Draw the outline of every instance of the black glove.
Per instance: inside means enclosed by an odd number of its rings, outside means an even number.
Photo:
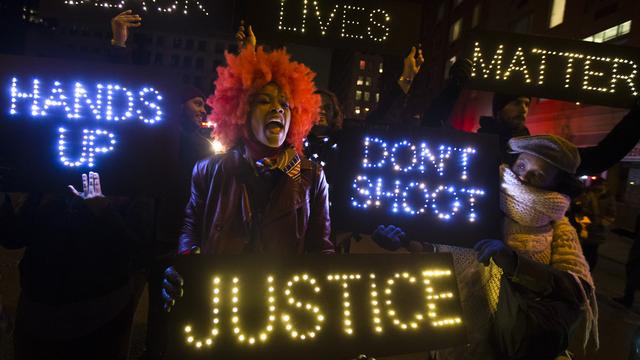
[[[494,263],[500,267],[506,275],[513,275],[517,265],[517,256],[514,250],[513,250],[502,241],[493,239],[487,239],[479,241],[474,247],[474,250],[478,252],[477,257],[478,261],[488,266],[490,259],[493,259]]]
[[[162,294],[164,305],[164,310],[169,313],[175,304],[175,301],[183,296],[183,288],[184,280],[172,265],[165,270],[162,285]]]
[[[382,225],[379,225],[372,235],[373,240],[381,247],[387,250],[391,251],[395,251],[401,247],[406,246],[406,242],[404,240],[405,234],[402,229],[393,225],[386,226]]]
[[[471,77],[472,69],[472,61],[466,58],[462,58],[457,60],[456,60],[449,70],[449,79],[457,86],[461,87],[469,81]]]

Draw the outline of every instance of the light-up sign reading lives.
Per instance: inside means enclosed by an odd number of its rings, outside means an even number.
[[[492,137],[451,131],[425,130],[417,130],[410,132],[385,133],[361,131],[347,134],[341,145],[341,177],[332,189],[337,192],[337,210],[342,213],[336,218],[336,226],[347,230],[371,233],[379,224],[392,224],[400,226],[413,236],[430,235],[429,241],[439,243],[452,243],[460,245],[470,245],[482,236],[490,236],[499,214],[497,195],[498,186],[497,173],[498,165],[496,140]],[[340,219],[348,219],[343,224]]]
[[[176,266],[185,279],[184,297],[177,301],[172,317],[172,350],[183,357],[200,354],[237,358],[292,358],[299,355],[314,358],[350,358],[364,352],[375,355],[398,354],[451,346],[464,340],[464,322],[461,315],[454,273],[449,253],[423,256],[383,256],[378,255],[332,256],[308,255],[293,259],[271,258],[264,255],[216,258],[196,257],[178,259]]]
[[[351,48],[358,47],[369,50],[373,47],[379,52],[396,54],[405,52],[419,41],[418,36],[421,22],[422,6],[421,2],[397,0],[390,1],[386,0],[268,0],[264,1],[250,0],[242,0],[243,18],[247,24],[252,24],[255,29],[260,32],[260,36],[270,41],[298,43],[335,48]]]
[[[474,36],[466,56],[472,61],[471,87],[527,95],[614,106],[629,106],[640,93],[640,56],[636,49],[605,44],[510,34],[484,34]]]
[[[322,0],[301,0],[303,4],[302,9],[299,14],[292,10],[295,24],[288,25],[286,20],[291,18],[289,11],[291,7],[287,8],[287,4],[293,2],[292,0],[280,0],[280,11],[277,29],[281,31],[290,31],[304,34],[307,29],[307,21],[316,21],[318,25],[318,31],[321,36],[326,36],[332,31],[339,34],[341,38],[364,39],[380,42],[387,40],[391,29],[391,17],[389,11],[379,8],[373,9],[342,3],[336,3],[332,9],[322,9]],[[356,28],[362,25],[360,31]]]
[[[57,134],[52,134],[52,139],[57,136],[59,160],[64,166],[94,168],[97,156],[106,155],[115,150],[117,143],[117,133],[95,125],[123,122],[137,122],[143,125],[152,125],[164,119],[163,98],[159,91],[151,87],[143,87],[137,90],[131,90],[116,83],[61,82],[56,80],[48,82],[42,81],[35,77],[21,78],[13,76],[9,85],[9,118],[24,118],[41,119],[45,121],[54,121],[59,123]]]
[[[109,8],[126,9],[133,7],[139,8],[144,12],[153,12],[169,14],[180,14],[187,15],[194,12],[201,15],[209,15],[207,8],[203,5],[202,1],[196,0],[65,0],[63,4],[70,6],[90,6],[111,9]]]

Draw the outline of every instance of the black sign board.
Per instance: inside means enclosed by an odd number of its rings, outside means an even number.
[[[171,359],[293,359],[297,358],[324,359],[351,359],[362,353],[375,356],[410,353],[465,344],[465,332],[451,255],[443,253],[414,255],[307,255],[298,257],[278,258],[263,255],[213,257],[197,256],[179,257],[175,266],[184,279],[184,297],[178,300],[170,315],[170,334],[167,342]]]
[[[415,129],[410,131],[385,132],[360,130],[347,133],[341,141],[340,173],[342,179],[331,189],[337,192],[335,207],[337,214],[331,222],[343,230],[371,233],[379,224],[392,224],[402,227],[411,239],[464,246],[471,246],[479,240],[496,236],[501,214],[498,205],[499,178],[498,171],[498,150],[497,139],[493,136],[436,129]]]
[[[236,4],[232,1],[222,0],[49,0],[40,2],[40,10],[43,16],[60,19],[67,25],[94,25],[102,23],[105,30],[109,25],[110,19],[119,13],[129,9],[142,17],[143,31],[154,31],[205,36],[217,33],[231,33],[237,25],[234,16]]]
[[[0,163],[2,186],[5,191],[64,191],[67,184],[80,185],[80,174],[95,170],[101,174],[104,192],[109,194],[146,193],[161,191],[175,175],[179,141],[175,97],[172,92],[176,83],[166,73],[162,76],[136,67],[76,62],[68,60],[4,56],[0,58],[0,105]]]
[[[302,0],[243,0],[240,11],[247,24],[252,24],[260,39],[268,42],[284,43],[288,42],[325,47],[359,49],[367,51],[372,50],[379,53],[405,54],[410,47],[418,42],[422,18],[422,3],[417,1],[363,0],[316,0],[312,1]]]
[[[506,33],[473,33],[465,56],[473,62],[470,86],[478,89],[556,99],[617,107],[629,107],[640,93],[640,51],[636,48],[564,39]]]

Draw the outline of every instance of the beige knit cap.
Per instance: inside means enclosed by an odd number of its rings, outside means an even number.
[[[553,135],[538,135],[534,136],[529,136],[515,137],[509,140],[510,153],[514,154],[527,153],[543,159],[561,170],[573,175],[576,171],[581,161],[577,147],[567,140],[561,137]]]

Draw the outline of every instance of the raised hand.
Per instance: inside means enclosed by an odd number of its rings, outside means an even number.
[[[244,21],[241,21],[241,23],[235,37],[238,44],[238,51],[240,51],[244,48],[248,46],[252,46],[255,48],[257,41],[250,24],[247,29],[247,34],[245,31]]]
[[[142,18],[138,15],[132,13],[132,10],[127,10],[115,16],[111,21],[112,35],[112,45],[116,46],[125,47],[128,37],[129,32],[129,28],[136,28],[142,26],[141,22]]]
[[[96,212],[101,210],[107,206],[107,200],[102,191],[99,174],[96,172],[89,172],[89,174],[82,174],[82,193],[75,189],[73,185],[68,185],[69,190],[76,196],[84,200],[87,205],[92,211]]]
[[[419,71],[424,61],[422,49],[418,49],[417,50],[415,46],[411,48],[409,55],[404,59],[403,71],[398,81],[398,83],[404,92],[407,94],[415,77]]]

